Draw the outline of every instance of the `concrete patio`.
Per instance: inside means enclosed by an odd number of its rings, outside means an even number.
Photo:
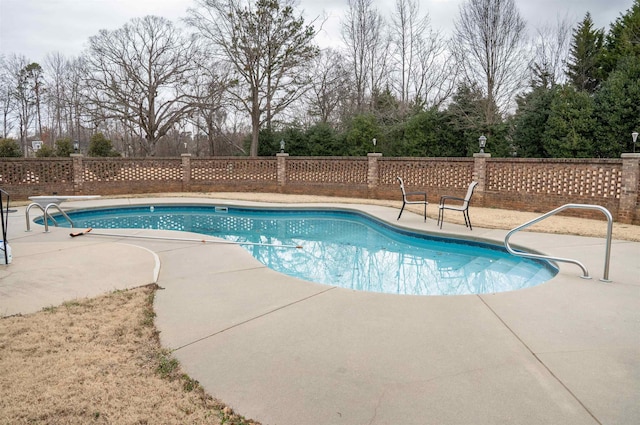
[[[69,229],[52,227],[47,234],[36,224],[26,233],[24,207],[14,207],[17,211],[9,215],[9,241],[13,249],[13,264],[0,267],[0,315],[25,314],[69,300],[156,282],[162,289],[156,293],[155,307],[162,345],[173,350],[185,370],[209,392],[245,416],[270,425],[303,424],[640,424],[640,242],[614,241],[611,252],[610,283],[602,283],[605,239],[523,232],[516,235],[511,242],[551,255],[578,259],[588,267],[594,279],[584,280],[577,266],[561,263],[558,277],[534,288],[495,294],[459,296],[405,296],[360,292],[302,281],[275,272],[262,265],[239,246],[109,237],[69,237]],[[484,229],[475,225],[473,231],[447,222],[441,232],[433,221],[407,211],[397,223],[397,209],[372,205],[332,204],[337,207],[361,210],[387,221],[418,230],[502,242],[507,231]],[[202,203],[252,205],[256,203],[196,198],[110,199],[64,203],[64,208],[143,203]],[[121,230],[117,233],[199,237],[178,232]]]

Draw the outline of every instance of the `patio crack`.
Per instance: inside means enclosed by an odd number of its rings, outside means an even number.
[[[329,288],[313,294],[280,306],[271,310],[265,312],[232,325],[225,328],[182,345],[171,350],[171,352],[175,352],[179,350],[192,345],[230,330],[266,316],[278,311],[308,300],[315,297],[326,293],[337,288],[338,287],[329,287]]]
[[[500,316],[485,300],[481,295],[476,295],[489,310],[505,327],[525,348],[535,359],[576,401],[596,422],[598,424],[602,425],[602,423],[565,383],[553,372],[544,362],[520,337]]]

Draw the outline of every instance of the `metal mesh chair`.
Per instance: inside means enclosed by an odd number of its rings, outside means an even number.
[[[462,211],[464,218],[466,227],[472,230],[471,222],[469,216],[468,210],[471,198],[473,194],[474,190],[478,183],[479,182],[473,181],[469,186],[466,194],[464,198],[462,198],[451,196],[442,196],[440,200],[438,214],[438,223],[441,229],[442,225],[444,216],[444,210],[447,209],[457,211]],[[445,204],[449,201],[453,201],[462,202],[462,204],[450,205]]]
[[[424,204],[424,220],[426,223],[426,208],[428,203],[427,200],[427,192],[406,192],[405,189],[404,183],[402,178],[398,176],[397,178],[400,184],[400,188],[402,193],[402,200],[403,204],[399,214],[397,220],[399,220],[402,214],[404,209],[407,204]],[[411,200],[408,198],[414,198]]]

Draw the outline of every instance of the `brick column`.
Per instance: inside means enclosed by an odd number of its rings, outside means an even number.
[[[83,154],[70,154],[72,161],[73,190],[73,195],[83,195],[83,179],[84,175],[83,160]]]
[[[375,190],[378,186],[379,182],[378,165],[378,158],[382,157],[382,153],[367,153],[368,161],[368,167],[367,180],[368,188],[370,193]]]
[[[277,183],[280,188],[284,187],[286,184],[286,158],[290,155],[287,153],[276,153],[277,161]]]
[[[474,204],[480,206],[484,206],[484,196],[486,188],[486,160],[491,157],[491,154],[485,153],[473,153],[474,161],[474,167],[472,177],[473,181],[479,182],[474,191]]]
[[[190,162],[191,154],[187,153],[181,154],[182,166],[182,185],[183,191],[188,192],[190,191],[190,187],[191,167]]]
[[[378,158],[382,157],[382,153],[367,153],[367,187],[369,194],[369,198],[377,198],[376,190],[381,180],[378,177]]]
[[[617,220],[622,223],[633,224],[640,222],[639,206],[638,204],[640,200],[638,191],[640,179],[640,153],[622,153],[622,162],[621,191]]]

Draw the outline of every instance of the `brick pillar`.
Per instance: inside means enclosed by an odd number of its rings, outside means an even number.
[[[474,161],[474,166],[472,178],[473,180],[479,182],[475,189],[473,197],[474,199],[474,204],[478,206],[484,206],[484,196],[486,188],[486,160],[491,157],[491,154],[485,153],[473,153]]]
[[[286,184],[286,158],[290,155],[287,153],[276,153],[277,161],[277,183],[281,190]]]
[[[367,153],[368,161],[368,166],[367,181],[370,198],[377,188],[379,184],[378,162],[378,158],[382,157],[382,153]]]
[[[83,160],[83,154],[70,154],[72,161],[73,190],[73,195],[83,195],[83,179],[84,175]]]
[[[639,203],[640,200],[638,191],[640,179],[640,153],[622,153],[622,162],[621,191],[617,220],[622,223],[633,224],[640,222]]]
[[[190,190],[191,170],[191,166],[190,162],[191,154],[187,153],[181,154],[182,166],[182,187],[184,192],[189,192]]]

